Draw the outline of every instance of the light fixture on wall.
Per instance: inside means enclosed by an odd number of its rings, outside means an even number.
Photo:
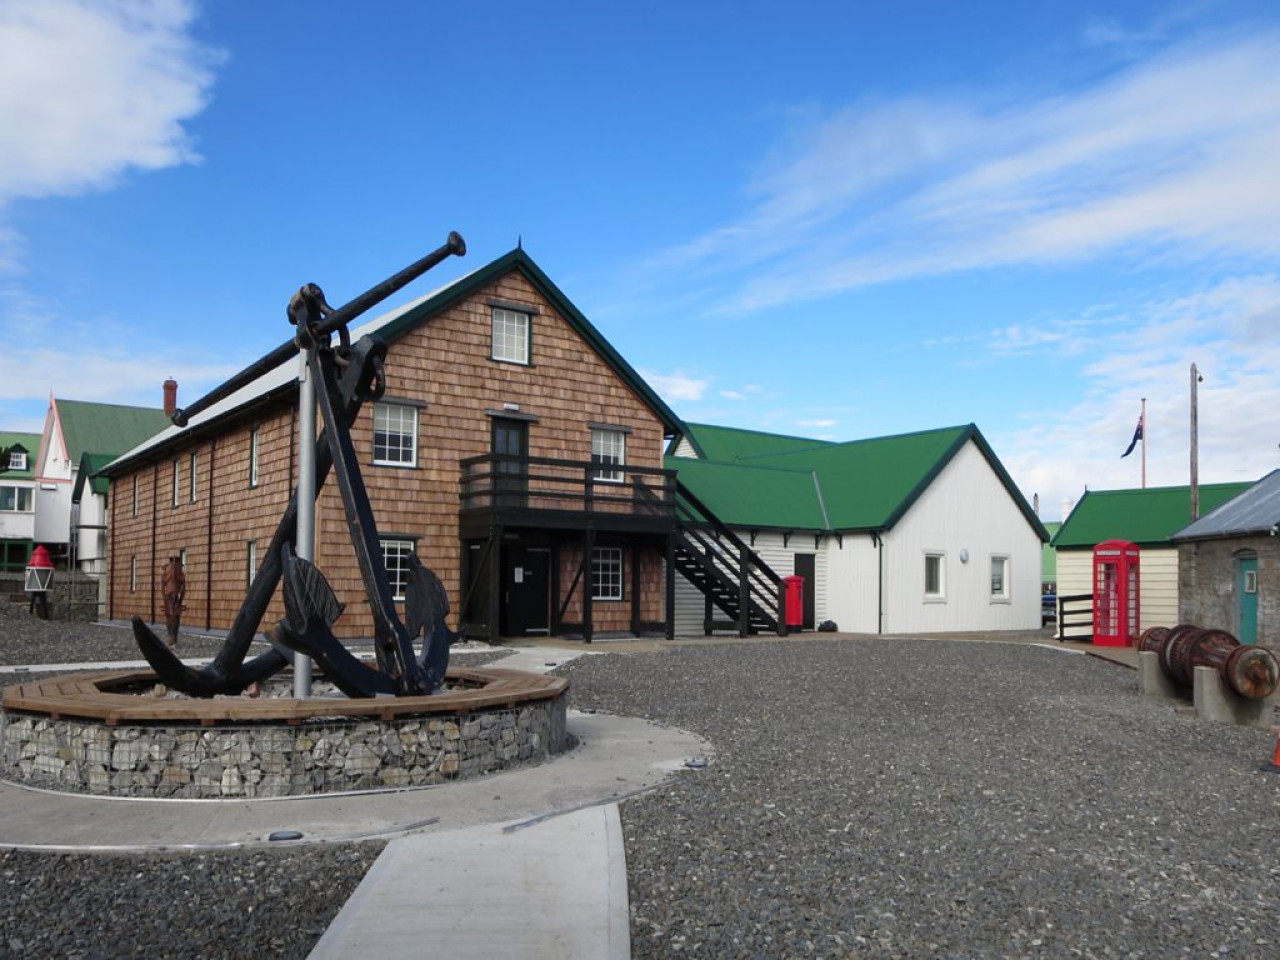
[[[962,548],[959,552],[958,556],[962,564],[967,564],[969,557],[969,550]]]

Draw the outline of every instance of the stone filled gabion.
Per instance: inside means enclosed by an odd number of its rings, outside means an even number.
[[[556,698],[533,701],[512,709],[478,710],[466,715],[446,714],[379,720],[330,718],[296,725],[272,724],[225,726],[114,726],[79,718],[59,718],[6,712],[0,720],[0,763],[6,778],[31,786],[91,794],[156,798],[254,798],[308,795],[360,790],[415,787],[474,777],[541,760],[566,748],[566,693]]]

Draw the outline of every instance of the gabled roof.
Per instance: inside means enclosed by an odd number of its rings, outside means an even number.
[[[713,425],[684,423],[684,436],[702,459],[727,462],[760,455],[806,450],[831,444],[826,441]],[[668,453],[673,453],[679,438],[669,448]]]
[[[69,460],[77,464],[85,453],[106,454],[115,457],[153,436],[170,424],[162,409],[59,399],[53,399]]]
[[[1238,495],[1212,510],[1178,532],[1172,539],[1176,541],[1223,538],[1256,535],[1275,535],[1280,524],[1280,469],[1267,475]]]
[[[1053,540],[1053,545],[1059,549],[1091,548],[1098,543],[1110,540],[1125,540],[1141,546],[1170,546],[1172,537],[1187,525],[1191,517],[1189,486],[1085,492]],[[1199,495],[1201,512],[1211,511],[1249,487],[1248,483],[1200,484]]]
[[[1042,547],[1041,572],[1041,579],[1043,583],[1049,583],[1056,582],[1056,551],[1050,541]],[[1062,521],[1051,521],[1043,524],[1051,540],[1062,526]]]
[[[81,457],[72,496],[72,502],[77,503],[81,502],[86,484],[93,493],[100,495],[106,495],[108,488],[108,481],[106,477],[97,473],[116,457],[112,454],[103,454],[85,453]]]
[[[8,480],[17,479],[33,479],[35,475],[36,459],[42,437],[38,434],[10,432],[0,432],[0,449],[19,448],[28,454],[26,470],[12,470],[6,469],[0,473],[0,478]],[[7,463],[1,465],[7,468]]]
[[[969,425],[842,443],[827,443],[785,452],[744,456],[729,464],[668,456],[666,466],[679,472],[679,479],[714,510],[717,501],[733,502],[739,509],[737,515],[721,515],[727,523],[748,527],[842,531],[883,531],[894,527],[962,448],[973,441],[1042,541],[1049,537],[975,425]],[[796,497],[808,498],[797,519],[791,514],[799,508],[782,500],[781,488],[785,483]],[[778,477],[779,471],[792,476],[787,482]]]
[[[659,418],[669,434],[683,431],[682,422],[630,365],[605,339],[558,287],[549,279],[521,247],[430,293],[351,330],[352,341],[365,334],[373,334],[390,343],[513,270],[520,272],[547,301]],[[147,460],[163,457],[168,449],[208,431],[228,417],[279,397],[290,396],[297,388],[297,359],[291,358],[192,419],[186,428],[171,426],[161,434],[132,449],[103,471],[110,476],[139,458]]]

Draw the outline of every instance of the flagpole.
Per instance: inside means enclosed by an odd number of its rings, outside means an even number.
[[[1198,383],[1203,379],[1198,372],[1197,365],[1193,362],[1190,367],[1190,497],[1191,517],[1192,521],[1199,518],[1198,444]]]
[[[1141,478],[1141,485],[1142,489],[1146,489],[1146,442],[1148,430],[1145,417],[1146,402],[1146,398],[1142,398],[1142,405],[1140,419],[1142,426],[1142,455]]]

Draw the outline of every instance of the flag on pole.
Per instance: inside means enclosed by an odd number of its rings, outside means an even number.
[[[1141,413],[1132,439],[1128,447],[1122,455],[1122,459],[1130,455],[1133,451],[1139,441],[1143,439],[1144,431],[1144,414]]]

